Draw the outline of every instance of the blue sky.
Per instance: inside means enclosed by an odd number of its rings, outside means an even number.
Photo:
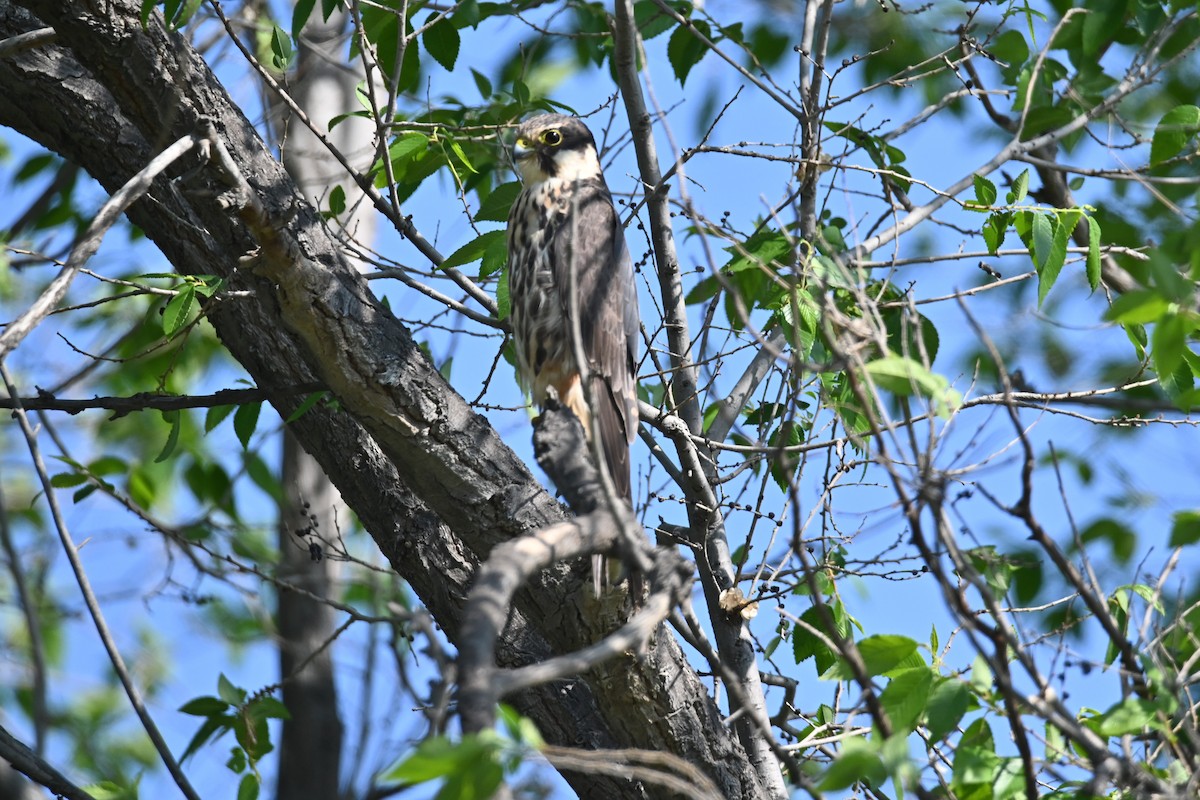
[[[1070,531],[1067,509],[1081,527],[1109,513],[1130,520],[1142,549],[1126,567],[1107,561],[1102,547],[1095,565],[1106,591],[1137,578],[1135,564],[1152,571],[1167,558],[1165,546],[1172,511],[1197,506],[1194,429],[1153,426],[1116,440],[1088,423],[1026,411],[1021,417],[1041,453],[1049,444],[1096,461],[1096,480],[1086,485],[1073,469],[1063,469],[1066,503],[1049,468],[1038,469],[1036,503],[1038,515],[1062,542]],[[79,538],[91,537],[83,553],[127,653],[137,650],[137,630],[152,629],[176,658],[168,683],[152,709],[176,753],[182,750],[196,725],[173,710],[195,695],[214,693],[219,671],[250,691],[276,681],[277,660],[271,647],[257,644],[230,659],[212,629],[170,595],[142,601],[168,567],[168,556],[142,528],[99,499],[70,508],[69,522]],[[1084,362],[1073,371],[1076,381],[1090,376],[1088,365],[1130,349],[1122,330],[1097,324],[1101,296],[1087,297],[1081,265],[1068,265],[1046,312],[1034,312],[1029,290],[1017,308],[996,300],[971,306],[980,323],[999,338],[1014,332],[1030,343],[1049,325]],[[869,632],[903,633],[924,643],[935,625],[944,645],[954,625],[930,579],[892,580],[843,580],[843,599]],[[784,192],[777,168],[764,162],[709,155],[688,162],[689,194],[711,218],[730,209],[733,225],[746,231]],[[946,467],[989,459],[976,478],[1014,501],[1019,464],[1009,444],[1013,430],[996,422],[997,412],[978,408],[956,417],[940,454]],[[899,140],[911,173],[937,186],[947,186],[988,159],[990,144],[971,129],[934,121]],[[697,66],[681,89],[666,62],[666,36],[647,43],[651,85],[679,143],[696,139],[693,118],[701,89],[712,88],[721,99],[732,99],[741,81],[712,56]],[[905,533],[902,518],[893,507],[894,495],[887,487],[866,485],[845,489],[843,525],[852,531],[865,524],[850,548],[862,559],[884,550]],[[793,141],[795,120],[745,90],[712,133],[711,144]],[[453,187],[444,175],[428,182],[408,205],[418,227],[446,254],[475,236],[461,213],[430,214],[429,209],[454,207]],[[922,308],[938,327],[942,345],[935,367],[963,393],[993,390],[990,386],[973,387],[965,357],[976,345],[962,313],[952,302]],[[458,341],[432,330],[426,337],[436,360],[453,355],[452,383],[467,398],[476,397],[500,345],[497,338]],[[485,402],[515,410],[487,412],[497,430],[531,464],[528,421],[509,369],[501,363]],[[910,267],[896,277],[901,287],[915,281],[917,295],[928,298],[979,284],[982,274],[973,259]],[[382,767],[422,731],[420,719],[401,703],[372,709],[381,733],[363,763]],[[63,693],[93,684],[107,671],[88,622],[72,624],[69,670],[61,678]],[[513,42],[530,37],[529,28],[510,20],[501,30],[463,31],[463,58],[488,75]],[[165,271],[157,252],[114,231],[90,267],[97,270]],[[1027,534],[977,495],[959,506],[981,543],[1018,546]],[[336,657],[347,721],[355,720],[367,637],[357,625],[339,645]],[[555,86],[551,97],[585,113],[606,103],[616,90],[604,72],[569,78]],[[923,105],[916,94],[865,97],[842,116],[877,122],[906,120]],[[76,358],[47,330],[9,362],[32,383],[44,364],[69,363]],[[829,173],[830,206],[855,223],[873,216],[857,191],[870,183],[863,175]],[[223,764],[227,753],[217,747],[194,760],[188,771],[204,797],[228,795],[234,782]],[[980,240],[942,228],[934,235],[900,239],[898,256],[983,249]],[[456,95],[472,101],[478,94],[468,70],[452,73],[434,65],[427,80],[431,96]],[[1096,672],[1086,681],[1072,673],[1070,691],[1102,708],[1114,699],[1114,677]],[[429,316],[434,306],[384,281],[372,285],[405,318]],[[606,160],[609,183],[617,194],[637,191],[632,152],[627,148]],[[401,262],[419,264],[419,256],[393,232],[381,227],[376,249]],[[228,61],[219,69],[233,94],[253,104],[258,88]],[[240,499],[248,514],[269,528],[274,512],[265,495],[251,488]],[[684,521],[681,506],[663,500],[648,506],[646,520]],[[1038,358],[1021,359],[1020,365],[1034,386],[1064,388],[1041,370]],[[683,264],[709,268],[696,239],[680,238]],[[815,467],[802,478],[801,504],[817,501],[822,471]],[[832,694],[832,684],[817,684],[810,663],[792,670],[817,697]],[[1029,270],[1026,258],[988,259],[1005,277]],[[765,606],[754,624],[763,641],[770,639],[778,616]],[[162,776],[154,773],[143,786],[143,797],[173,796]],[[977,230],[981,216],[946,210],[943,220]],[[1114,509],[1133,488],[1153,499],[1137,509]],[[226,423],[215,439],[234,459],[240,449]],[[380,562],[371,542],[360,536],[350,541],[358,556]],[[850,67],[837,78],[841,92],[858,86],[859,67]],[[641,310],[648,323],[657,307],[643,282]],[[277,464],[275,439],[261,435],[261,455]],[[205,391],[232,385],[237,373],[216,374]],[[656,138],[661,159],[671,159],[671,142],[661,128]],[[745,514],[729,518],[732,541],[749,523]],[[952,649],[951,666],[967,668],[971,651]],[[636,229],[627,237],[635,256],[645,248]],[[5,483],[18,469],[10,442]],[[278,422],[265,411],[258,430],[266,431]],[[18,164],[26,146],[8,136]],[[790,660],[786,643],[776,654],[784,668]],[[645,449],[635,453],[634,464],[648,463]],[[1179,575],[1195,571],[1195,559],[1188,559]],[[251,610],[264,598],[239,598]],[[60,569],[54,579],[65,587],[69,577]],[[608,118],[606,110],[592,119],[594,128]],[[719,16],[728,10],[716,2],[710,10]],[[622,108],[614,130],[625,131]],[[19,192],[9,206],[20,208]],[[550,769],[538,773],[557,781]],[[914,201],[927,199],[914,188]]]

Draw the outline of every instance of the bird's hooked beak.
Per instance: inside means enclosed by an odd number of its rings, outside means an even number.
[[[534,149],[531,142],[523,137],[518,137],[514,143],[512,151],[514,160],[519,162],[534,155]]]
[[[537,154],[534,143],[524,137],[518,137],[514,143],[512,150],[513,163],[522,180],[527,186],[544,180],[548,177],[539,165]]]

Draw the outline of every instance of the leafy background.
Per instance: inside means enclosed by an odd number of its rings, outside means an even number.
[[[973,571],[942,580],[985,587],[1012,607],[1031,656],[1078,718],[1105,737],[1169,731],[1189,698],[1164,675],[1139,699],[1111,666],[1120,654],[1021,523],[996,507],[1020,496],[1021,442],[1001,405],[969,405],[1003,383],[978,331],[988,334],[1016,390],[1059,392],[1126,386],[1102,405],[1060,406],[1092,420],[1029,409],[1019,417],[1035,457],[1032,516],[1076,563],[1087,553],[1101,600],[1154,667],[1186,663],[1196,644],[1189,632],[1159,633],[1191,605],[1200,523],[1195,486],[1196,277],[1194,152],[1200,114],[1194,105],[1196,20],[1185,4],[1140,2],[935,7],[911,14],[865,2],[834,5],[819,166],[800,163],[803,124],[762,87],[791,87],[806,61],[795,49],[804,11],[788,5],[671,5],[691,29],[645,0],[633,6],[645,41],[646,86],[667,120],[656,132],[661,154],[688,153],[676,185],[676,233],[701,372],[706,423],[756,353],[758,332],[778,331],[802,364],[774,370],[736,422],[731,444],[827,444],[803,453],[722,454],[724,506],[734,561],[752,575],[782,563],[774,579],[745,581],[764,669],[798,681],[801,717],[779,733],[785,742],[827,729],[834,741],[807,753],[816,784],[835,792],[860,782],[897,787],[940,768],[959,796],[1022,796],[993,655],[961,629],[896,503],[895,483],[926,492],[929,463]],[[196,744],[187,766],[203,796],[228,794],[273,773],[274,667],[271,575],[279,465],[274,443],[282,423],[270,408],[253,402],[198,411],[52,418],[62,449],[51,470],[70,527],[87,537],[81,553],[138,680],[177,752]],[[412,2],[405,25],[423,31],[399,53],[395,5],[362,6],[360,27],[384,74],[398,74],[399,103],[387,158],[367,170],[447,257],[505,307],[502,224],[516,191],[498,128],[540,108],[584,113],[603,149],[607,176],[626,214],[650,342],[665,346],[649,236],[627,125],[615,96],[607,9],[599,3],[461,3],[447,16]],[[204,301],[223,294],[216,280],[177,277],[135,230],[113,231],[88,269],[129,283],[90,280],[73,288],[70,310],[30,336],[6,362],[24,391],[70,385],[70,395],[202,394],[245,383],[201,317]],[[16,433],[6,439],[4,501],[14,552],[36,597],[50,676],[48,751],[116,796],[157,796],[169,786],[95,645]],[[437,675],[436,641],[386,615],[416,603],[348,515],[322,553],[338,561],[336,602],[355,610],[334,651],[345,719],[354,721],[343,783],[361,792],[430,731],[411,709]],[[528,422],[497,332],[387,279],[397,264],[440,286],[449,284],[387,223],[366,258],[375,289],[414,330],[437,365],[529,461]],[[3,292],[8,319],[30,302],[51,268],[30,253],[61,253],[103,199],[84,175],[9,133],[5,166],[14,210]],[[1113,92],[1127,63],[1171,19],[1178,24],[1161,57],[1184,53],[1152,86],[1121,101],[1119,115],[1057,139],[1055,156],[1086,169],[1065,176],[1076,203],[1060,209],[1028,162],[982,169],[1013,137],[994,122],[1002,114],[1025,125],[1025,139],[1060,127]],[[203,4],[147,4],[209,50],[207,56],[251,116],[267,117],[260,87]],[[257,60],[286,77],[304,22],[333,8],[311,2],[237,7]],[[5,605],[5,718],[27,732],[36,716],[28,625],[13,603]],[[853,638],[893,725],[923,737],[875,737],[844,654],[815,632],[829,624],[811,597],[820,590],[839,633]],[[850,251],[895,221],[904,195],[918,204],[965,180],[957,200],[869,256],[878,265],[860,273],[846,267]],[[828,441],[866,432],[872,413],[900,420],[930,410],[935,421],[910,427],[934,444],[901,451],[889,475],[869,443]],[[639,445],[638,509],[646,523],[685,521],[681,494]],[[392,777],[435,778],[471,762],[480,745],[427,741]],[[1066,797],[1087,774],[1054,727],[1036,730],[1037,755]],[[819,169],[818,236],[804,243],[794,198],[807,170]],[[512,766],[509,740],[537,741],[512,718],[488,751]],[[1102,247],[1132,282],[1115,293],[1100,287]],[[962,58],[958,26],[970,21],[972,68],[946,69],[941,54]],[[1181,766],[1143,739],[1140,760],[1169,777]],[[332,225],[347,218],[347,191],[334,189],[321,201]],[[850,376],[867,375],[879,389],[877,409],[864,408]],[[652,405],[664,398],[655,363],[644,362],[642,388]],[[520,779],[567,791],[535,758]],[[794,524],[802,529],[810,564],[783,554]],[[698,41],[694,29],[730,55],[742,74]],[[990,111],[970,90],[977,81],[992,90]],[[935,299],[981,288],[962,302]]]

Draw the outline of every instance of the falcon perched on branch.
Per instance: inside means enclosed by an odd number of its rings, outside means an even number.
[[[525,121],[518,129],[512,156],[525,185],[510,211],[507,236],[512,320],[520,380],[539,407],[544,405],[549,387],[554,387],[563,403],[579,418],[590,441],[598,437],[609,473],[620,495],[631,500],[630,449],[638,423],[635,377],[636,340],[639,325],[634,275],[619,218],[603,176],[593,135],[579,118],[549,113]],[[573,343],[576,334],[585,363],[579,365]],[[587,390],[581,381],[588,376]]]

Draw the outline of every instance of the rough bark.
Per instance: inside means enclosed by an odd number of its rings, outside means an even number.
[[[308,595],[285,591],[278,594],[277,609],[283,701],[291,716],[281,726],[276,797],[292,800],[338,800],[344,726],[338,712],[337,687],[333,665],[333,647],[325,647],[336,626],[332,609]],[[284,494],[279,525],[280,570],[284,577],[322,598],[330,594],[334,581],[336,560],[309,555],[309,544],[327,551],[338,539],[340,525],[350,519],[339,494],[317,461],[305,452],[293,434],[285,431],[282,441],[282,481]],[[343,64],[347,19],[340,10],[325,20],[314,14],[301,35],[291,96],[311,119],[327,120],[356,109],[355,88],[360,76]],[[270,94],[273,110],[280,120],[275,137],[282,143],[283,163],[307,200],[316,204],[340,183],[356,197],[344,174],[332,169],[329,154],[308,128],[293,120],[288,107]],[[365,167],[370,161],[371,126],[367,121],[351,117],[330,134],[336,146],[349,154],[356,145],[366,150],[365,155],[354,154],[350,163]],[[376,216],[360,212],[370,208],[353,203],[348,222],[360,241],[369,243]]]
[[[254,291],[255,298],[215,302],[206,310],[224,345],[265,390],[320,379],[338,395],[343,411],[307,413],[291,427],[298,440],[321,464],[397,570],[412,586],[453,641],[458,636],[463,598],[477,564],[496,543],[563,519],[563,511],[481,417],[443,381],[406,332],[344,259],[315,213],[195,52],[153,20],[147,30],[138,23],[138,2],[21,2],[42,20],[27,17],[10,2],[0,1],[0,35],[7,36],[50,24],[58,32],[58,44],[0,62],[0,124],[10,126],[79,164],[111,191],[165,145],[210,119],[271,220],[275,235],[300,256],[289,264],[271,258],[266,228],[254,231],[219,201],[224,185],[211,164],[182,164],[176,179],[156,181],[149,198],[132,206],[129,215],[180,272],[226,275],[233,289]],[[590,747],[634,747],[673,752],[703,769],[728,797],[761,797],[759,779],[673,637],[658,636],[643,658],[613,661],[585,677],[523,692],[512,699],[552,743]],[[579,577],[560,565],[522,591],[497,655],[507,665],[525,664],[591,643],[605,633]],[[570,773],[568,779],[583,798],[668,797],[661,789]],[[285,418],[299,400],[282,394],[271,401]],[[268,252],[256,272],[241,264],[240,258]]]

